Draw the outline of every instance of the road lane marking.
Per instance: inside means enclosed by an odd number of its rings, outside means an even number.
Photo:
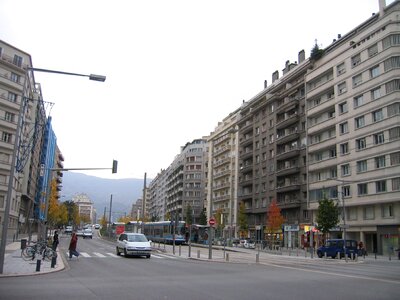
[[[117,254],[111,253],[105,253],[108,255],[112,257],[121,257],[116,255]]]
[[[94,256],[95,255],[98,257],[105,258],[106,256],[100,253],[96,252],[94,252]]]
[[[80,256],[81,254],[82,256],[87,258],[91,257],[88,253],[84,252],[80,252]]]

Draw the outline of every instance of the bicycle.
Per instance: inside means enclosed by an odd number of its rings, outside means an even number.
[[[53,257],[57,257],[57,252],[52,249],[52,248],[48,246],[46,241],[38,241],[38,242],[32,245],[27,246],[24,250],[23,248],[21,255],[23,259],[27,261],[29,260],[33,260],[35,259],[37,254],[41,255],[43,260],[52,260]]]

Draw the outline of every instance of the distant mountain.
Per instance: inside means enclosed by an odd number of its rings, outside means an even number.
[[[104,208],[106,207],[108,218],[111,194],[113,195],[112,202],[112,220],[116,220],[120,215],[129,214],[133,203],[138,199],[143,197],[143,179],[107,179],[74,172],[63,172],[61,196],[60,200],[62,201],[71,200],[75,195],[83,193],[87,195],[94,203],[97,213],[97,217],[100,218],[104,213]],[[146,181],[150,182],[151,180]]]

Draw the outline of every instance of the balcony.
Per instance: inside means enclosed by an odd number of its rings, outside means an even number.
[[[282,176],[292,174],[298,173],[300,172],[300,168],[297,166],[290,166],[288,167],[283,167],[277,170],[277,174],[278,176]]]
[[[297,145],[296,147],[286,147],[284,148],[286,149],[281,152],[277,153],[277,159],[282,160],[286,159],[290,157],[298,156],[300,153],[300,149]]]
[[[285,113],[285,117],[278,120],[277,121],[276,128],[279,129],[287,127],[290,125],[299,121],[299,116],[296,110],[295,112],[290,115],[289,115]]]
[[[284,101],[276,108],[276,113],[278,113],[282,111],[288,111],[292,108],[293,108],[298,105],[300,98],[301,97],[296,96],[294,97],[285,97]]]

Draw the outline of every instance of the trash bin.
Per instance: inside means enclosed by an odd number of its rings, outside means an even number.
[[[27,245],[27,239],[21,239],[21,250],[25,249]]]

